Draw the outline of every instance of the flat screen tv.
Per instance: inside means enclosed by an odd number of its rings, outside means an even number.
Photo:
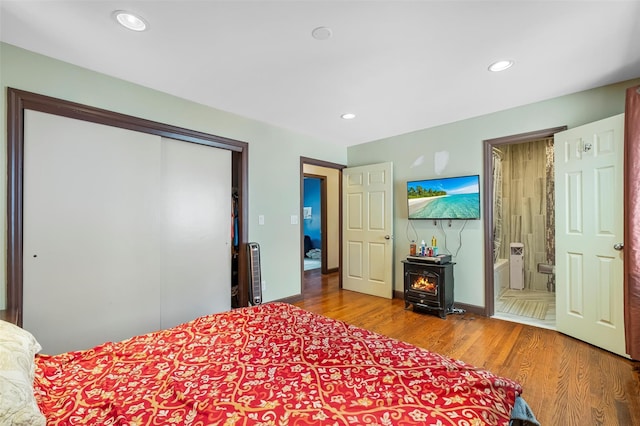
[[[428,179],[407,182],[408,219],[415,219],[439,220],[444,219],[480,219],[480,200],[479,175],[453,177]]]

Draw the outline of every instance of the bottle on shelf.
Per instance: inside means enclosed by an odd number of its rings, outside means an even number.
[[[426,244],[424,240],[422,240],[421,243],[420,254],[421,256],[425,256],[426,254]]]

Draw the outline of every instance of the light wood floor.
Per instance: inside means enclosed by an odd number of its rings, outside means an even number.
[[[318,269],[305,272],[303,301],[295,303],[299,307],[389,336],[475,365],[520,382],[524,390],[523,396],[543,426],[568,425],[592,425],[621,426],[640,425],[640,364],[618,356],[552,330],[469,314],[448,315],[444,320],[436,316],[404,309],[404,302],[399,299],[385,299],[339,289],[337,272],[323,277]]]
[[[522,323],[554,330],[556,329],[556,297],[555,293],[538,291],[524,290],[514,290],[506,289],[500,296],[496,302],[494,318]],[[506,307],[513,306],[513,299],[520,301],[531,300],[537,302],[544,302],[546,305],[546,310],[543,318],[519,315],[509,311]]]

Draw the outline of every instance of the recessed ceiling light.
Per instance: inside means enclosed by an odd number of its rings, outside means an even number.
[[[503,71],[513,66],[514,62],[515,61],[509,60],[502,60],[495,62],[488,67],[489,71],[496,72]]]
[[[312,37],[317,40],[325,40],[329,39],[332,35],[332,31],[330,28],[326,27],[316,27],[312,32]]]
[[[342,114],[341,117],[342,119],[349,120],[353,119],[357,116],[353,113],[344,113],[346,114]]]
[[[112,15],[117,22],[126,28],[131,30],[140,32],[145,31],[148,27],[147,22],[141,17],[131,12],[126,11],[122,10],[114,11]]]

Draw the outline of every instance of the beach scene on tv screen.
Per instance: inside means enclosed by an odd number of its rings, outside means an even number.
[[[410,219],[476,219],[480,217],[479,188],[478,176],[465,176],[463,177],[422,180],[407,183],[408,215]]]

